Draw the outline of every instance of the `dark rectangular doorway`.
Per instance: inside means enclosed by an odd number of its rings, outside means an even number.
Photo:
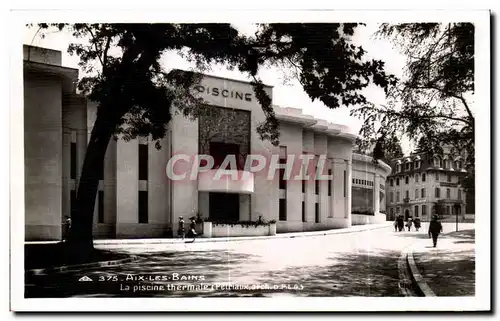
[[[239,221],[240,204],[239,199],[239,194],[225,193],[215,193],[213,192],[209,194],[209,215],[210,219],[214,220],[233,221]]]
[[[239,145],[230,143],[210,142],[210,154],[214,159],[214,168],[219,168],[223,162],[225,158],[229,155],[234,155],[238,161],[239,155]],[[239,162],[237,161],[237,165],[239,170]]]

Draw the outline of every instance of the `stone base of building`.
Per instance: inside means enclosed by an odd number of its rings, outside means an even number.
[[[350,223],[347,219],[341,218],[325,218],[327,219],[323,222],[318,223],[314,222],[290,221],[281,221],[277,222],[277,233],[303,232],[310,231],[317,231],[349,227]]]
[[[352,214],[352,225],[358,225],[377,224],[381,224],[386,222],[386,214],[367,215],[359,214]]]
[[[60,241],[62,238],[62,229],[61,225],[25,225],[25,241]]]
[[[159,238],[166,237],[170,230],[169,226],[166,224],[150,224],[128,223],[122,223],[116,225],[116,238]]]

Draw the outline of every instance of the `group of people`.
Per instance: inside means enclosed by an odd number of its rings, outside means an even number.
[[[421,222],[420,218],[416,217],[418,218],[413,219],[409,217],[405,225],[404,221],[403,216],[399,215],[401,216],[397,216],[394,222],[395,233],[396,232],[400,231],[399,232],[403,231],[405,226],[408,228],[408,231],[411,231],[412,226],[414,225],[417,232],[421,227]]]
[[[181,237],[183,241],[184,240],[186,236],[191,237],[193,238],[193,242],[194,242],[197,235],[197,233],[195,229],[196,227],[196,222],[195,217],[191,217],[190,220],[189,230],[187,234],[186,233],[185,222],[182,216],[179,217],[178,236]]]
[[[411,231],[412,226],[414,225],[417,233],[421,227],[421,221],[418,217],[413,220],[410,216],[405,224],[403,216],[400,215],[395,218],[394,224],[395,232],[399,232],[403,231],[405,226],[408,228],[408,231]],[[442,232],[443,228],[438,216],[434,214],[429,224],[428,234],[430,239],[431,237],[433,241],[433,246],[436,247],[439,234]]]

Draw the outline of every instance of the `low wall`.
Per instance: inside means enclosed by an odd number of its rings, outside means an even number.
[[[386,221],[386,214],[367,215],[359,214],[351,214],[352,220],[352,225],[361,225],[374,224],[378,224],[385,223]]]
[[[212,222],[204,222],[203,231],[202,237],[208,238],[213,237],[227,237],[250,236],[263,236],[276,235],[276,224],[254,226],[250,225],[249,226],[237,224],[232,225],[228,224],[212,224]]]

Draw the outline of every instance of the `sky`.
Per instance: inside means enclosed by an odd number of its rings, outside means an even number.
[[[294,79],[285,82],[281,71],[275,68],[260,69],[259,75],[265,84],[273,86],[273,104],[284,107],[302,108],[304,113],[323,118],[331,122],[350,126],[352,131],[357,133],[361,127],[362,121],[349,115],[350,108],[342,107],[332,110],[319,101],[311,101],[298,81]],[[405,64],[405,57],[399,53],[388,40],[375,38],[373,34],[377,29],[377,24],[369,24],[357,28],[352,40],[357,45],[361,45],[366,52],[366,58],[380,59],[385,62],[386,71],[400,77]],[[61,32],[54,32],[47,34],[43,38],[36,34],[37,28],[25,28],[23,40],[25,44],[58,50],[62,52],[62,66],[78,68],[78,56],[70,56],[67,52],[68,44],[74,40],[69,33]],[[173,51],[163,57],[162,64],[167,68],[189,69],[195,67]],[[242,73],[236,70],[230,71],[221,66],[213,66],[207,74],[234,79],[246,81],[250,80]],[[376,104],[384,104],[386,100],[382,89],[371,84],[362,92],[369,101]],[[251,24],[232,24],[241,32],[247,34],[253,34],[256,27]],[[407,139],[401,138],[403,153],[408,154],[413,147]]]

